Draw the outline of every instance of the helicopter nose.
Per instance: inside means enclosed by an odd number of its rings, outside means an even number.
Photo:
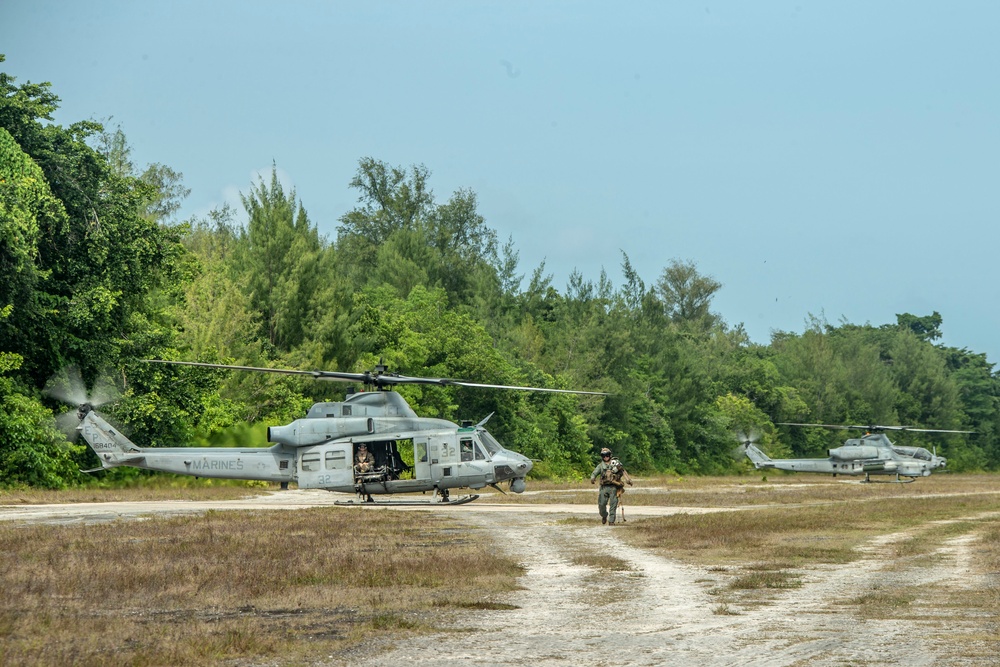
[[[494,461],[497,482],[517,478],[524,478],[532,468],[532,463],[530,459],[518,453],[505,450],[502,453],[495,456]]]
[[[523,477],[529,473],[533,466],[532,461],[526,457],[522,455],[518,455],[520,459],[517,467],[518,475],[519,477]]]

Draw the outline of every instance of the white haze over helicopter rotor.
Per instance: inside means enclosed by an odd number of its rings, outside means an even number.
[[[77,410],[85,404],[95,408],[114,402],[120,398],[122,392],[104,375],[99,377],[89,391],[83,378],[79,365],[69,365],[48,380],[42,391],[43,395],[71,406],[71,408],[55,416],[56,427],[73,440],[77,434],[76,428],[81,421]]]
[[[730,455],[736,460],[740,460],[745,457],[746,447],[750,444],[756,445],[759,441],[761,437],[760,431],[754,427],[747,430],[739,430],[734,435],[739,444],[730,451]]]
[[[79,366],[72,365],[65,368],[48,380],[43,391],[44,395],[75,407],[88,403],[94,408],[117,400],[121,394],[117,387],[105,377],[99,377],[95,382],[93,387],[88,391]]]

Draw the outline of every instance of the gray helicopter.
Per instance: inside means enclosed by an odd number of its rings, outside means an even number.
[[[344,401],[314,403],[305,417],[283,426],[270,426],[266,433],[270,447],[229,448],[175,447],[139,447],[99,416],[88,402],[78,407],[79,431],[101,461],[102,469],[127,466],[199,477],[276,482],[284,488],[292,481],[301,489],[314,488],[357,495],[364,503],[374,503],[373,495],[433,492],[432,499],[415,503],[459,504],[477,499],[478,494],[451,498],[451,489],[495,487],[505,481],[510,491],[521,494],[526,488],[525,478],[532,467],[531,459],[503,447],[484,427],[489,417],[476,424],[469,422],[459,425],[443,419],[419,417],[400,394],[390,389],[395,385],[420,384],[592,395],[606,395],[596,392],[473,383],[455,379],[411,377],[388,372],[383,364],[363,373],[262,368],[194,362],[146,360],[153,363],[306,376],[321,380],[361,383],[368,391],[349,393]],[[402,452],[412,454],[413,467],[405,465]],[[358,457],[366,449],[368,456]]]
[[[920,447],[896,445],[885,435],[885,431],[902,431],[932,433],[974,433],[970,431],[916,428],[904,426],[864,425],[837,425],[790,423],[779,423],[779,425],[847,430],[861,430],[866,432],[861,438],[848,438],[842,446],[828,450],[829,458],[787,459],[771,459],[756,446],[757,437],[737,434],[741,447],[757,469],[773,469],[841,475],[864,476],[864,482],[872,482],[870,475],[895,475],[895,482],[912,482],[918,477],[931,475],[934,470],[946,467],[947,459]]]

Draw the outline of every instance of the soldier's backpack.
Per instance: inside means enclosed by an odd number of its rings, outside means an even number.
[[[620,463],[613,463],[607,466],[601,474],[601,485],[612,485],[618,487],[624,486],[621,480],[623,469]]]

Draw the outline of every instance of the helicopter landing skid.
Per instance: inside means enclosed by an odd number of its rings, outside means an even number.
[[[338,506],[425,506],[458,505],[465,504],[473,501],[479,498],[478,494],[459,496],[446,500],[347,500],[335,501],[334,504]]]
[[[894,480],[873,480],[867,477],[859,483],[870,483],[872,484],[881,483],[902,484],[911,483],[917,480],[913,477],[909,477],[905,479],[898,477]]]

